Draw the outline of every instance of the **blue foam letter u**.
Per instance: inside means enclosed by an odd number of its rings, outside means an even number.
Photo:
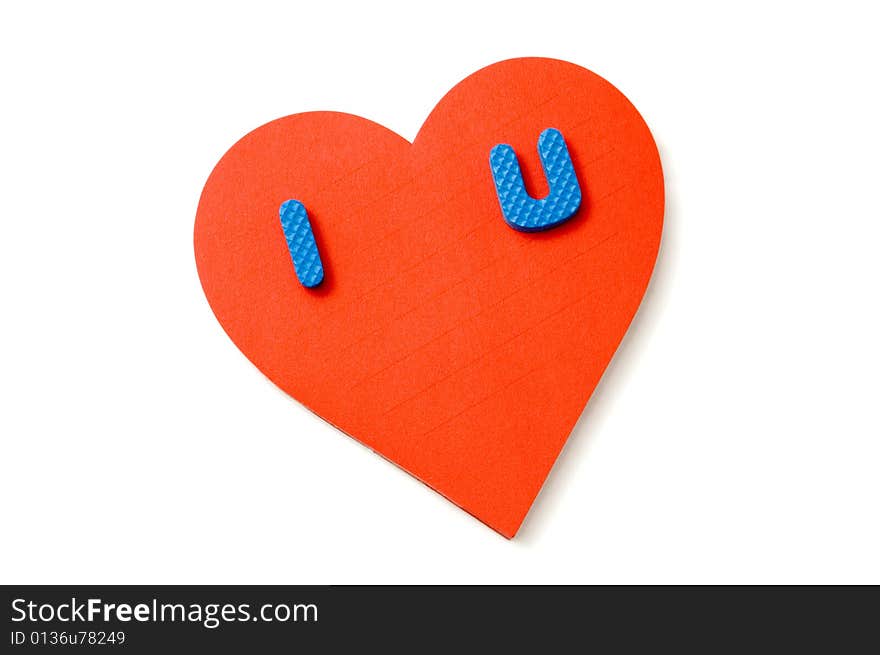
[[[514,229],[527,232],[546,230],[556,226],[567,220],[579,209],[582,199],[581,189],[564,138],[559,130],[549,127],[540,134],[537,147],[543,169],[548,181],[549,193],[544,199],[536,200],[527,193],[518,161],[514,149],[508,144],[498,144],[490,151],[490,163],[498,199],[506,222]]]

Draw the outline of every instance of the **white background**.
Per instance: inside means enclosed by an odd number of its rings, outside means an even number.
[[[880,582],[880,429],[878,425],[880,188],[877,16],[865,4],[738,3],[725,12],[702,3],[466,2],[337,5],[318,0],[302,3],[221,5],[217,3],[19,3],[0,12],[0,290],[0,440],[0,581],[7,583]],[[637,318],[515,541],[507,541],[388,462],[333,429],[272,386],[226,338],[202,295],[192,253],[192,225],[202,184],[218,159],[241,135],[274,118],[306,110],[339,109],[375,120],[412,139],[435,102],[462,77],[496,60],[523,55],[553,56],[587,66],[619,87],[643,113],[661,149],[668,195],[663,241],[655,275]]]

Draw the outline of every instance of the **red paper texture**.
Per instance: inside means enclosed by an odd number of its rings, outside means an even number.
[[[249,133],[226,153],[208,179],[199,204],[195,227],[195,256],[204,292],[221,325],[244,354],[276,385],[332,424],[395,463],[508,538],[516,532],[636,312],[651,275],[662,232],[664,193],[660,158],[647,126],[631,103],[608,82],[579,66],[556,60],[529,58],[496,63],[464,79],[439,102],[412,144],[386,128],[357,116],[331,112],[303,113],[276,120]],[[542,233],[520,233],[504,224],[487,158],[492,147],[503,142],[515,147],[530,194],[541,198],[548,190],[536,150],[537,136],[547,127],[558,128],[565,137],[585,199],[578,213],[565,224]],[[279,205],[294,197],[306,206],[325,268],[324,283],[311,291],[298,283],[279,221]]]

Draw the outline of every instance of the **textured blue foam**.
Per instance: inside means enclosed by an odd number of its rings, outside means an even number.
[[[544,171],[548,181],[549,193],[544,199],[536,200],[527,193],[518,161],[514,149],[508,144],[497,144],[490,152],[490,164],[498,198],[506,222],[515,229],[528,232],[550,229],[570,218],[579,209],[582,199],[581,189],[564,138],[558,129],[548,128],[541,133],[538,140],[538,151]]]
[[[317,286],[323,280],[324,274],[323,267],[314,236],[304,205],[299,201],[292,199],[282,203],[279,209],[281,224],[297,276],[302,285],[309,288]]]

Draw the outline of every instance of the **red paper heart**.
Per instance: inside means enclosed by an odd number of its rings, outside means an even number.
[[[529,58],[496,63],[464,79],[439,102],[412,144],[386,128],[356,116],[330,112],[299,114],[276,120],[246,135],[222,157],[204,187],[195,223],[195,254],[204,291],[221,325],[244,354],[278,386],[331,423],[400,466],[505,536],[513,537],[631,321],[649,281],[661,237],[664,197],[660,160],[650,132],[635,108],[608,82],[581,67],[556,60]],[[493,145],[506,142],[516,149],[531,196],[540,197],[548,192],[536,150],[537,136],[547,127],[559,128],[566,140],[584,196],[580,211],[565,224],[543,233],[519,233],[504,223],[487,158]],[[279,205],[294,197],[306,206],[325,268],[324,282],[312,291],[298,283],[279,220]]]

